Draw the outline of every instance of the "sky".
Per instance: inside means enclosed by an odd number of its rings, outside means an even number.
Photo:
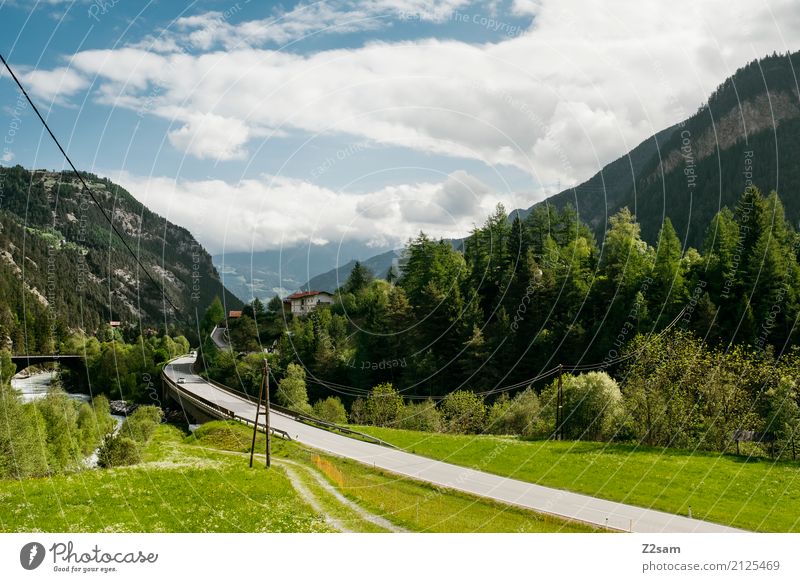
[[[356,241],[377,251],[398,247],[421,230],[435,237],[463,237],[501,202],[507,209],[524,208],[586,179],[654,133],[692,115],[719,83],[753,58],[800,49],[800,5],[794,0],[632,2],[625,0],[494,0],[478,2],[467,0],[335,0],[315,2],[116,0],[0,1],[0,50],[16,71],[79,168],[111,178],[153,210],[188,229],[213,253],[275,249],[287,246]],[[66,165],[27,107],[17,107],[18,93],[7,74],[0,74],[0,132],[5,136],[0,163],[61,170]]]

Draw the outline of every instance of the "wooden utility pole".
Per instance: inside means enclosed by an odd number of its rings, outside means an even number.
[[[261,404],[262,400],[266,401],[264,412],[266,433],[266,466],[268,469],[271,465],[271,446],[270,423],[270,416],[269,412],[270,408],[269,389],[269,366],[268,361],[265,357],[263,366],[262,377],[254,421],[250,460],[250,468],[253,467],[254,454],[258,428],[258,420],[261,413]]]
[[[560,364],[558,373],[557,394],[556,435],[556,440],[563,440],[563,382],[562,378],[563,374],[563,365]]]
[[[265,387],[265,417],[266,439],[266,467],[270,469],[271,463],[271,438],[270,415],[270,404],[269,381],[269,366],[268,359],[264,357],[263,380]]]

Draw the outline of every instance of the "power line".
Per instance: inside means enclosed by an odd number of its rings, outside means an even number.
[[[177,317],[180,312],[172,301],[164,288],[158,283],[145,266],[113,223],[112,219],[106,211],[100,204],[97,198],[92,190],[86,182],[56,137],[32,100],[22,84],[2,54],[0,54],[0,60],[8,71],[15,82],[59,150],[70,166],[73,172],[88,193],[115,233],[120,240],[150,281],[155,285],[157,289],[161,292],[162,296],[171,307]]]

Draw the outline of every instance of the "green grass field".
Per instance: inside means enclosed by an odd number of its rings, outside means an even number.
[[[48,478],[0,481],[0,531],[95,532],[317,532],[340,531],[370,532],[393,531],[580,532],[597,531],[590,527],[529,512],[382,473],[356,463],[317,454],[294,443],[273,439],[274,467],[266,471],[262,454],[255,469],[248,469],[251,430],[237,423],[210,422],[188,436],[169,424],[160,426],[144,453],[143,464],[110,470],[94,469]],[[264,451],[264,438],[261,434],[256,451]]]
[[[371,427],[355,427],[409,451],[432,458],[530,482],[687,516],[690,505],[693,517],[755,531],[800,532],[800,462],[774,462],[767,459],[668,449],[651,449],[629,445],[583,442],[526,441],[513,437],[475,436],[436,434]]]

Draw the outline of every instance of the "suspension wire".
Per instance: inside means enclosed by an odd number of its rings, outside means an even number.
[[[153,285],[161,292],[162,297],[171,307],[175,316],[179,317],[180,311],[173,302],[162,285],[160,285],[145,266],[139,257],[133,250],[119,230],[114,224],[112,218],[99,202],[94,192],[86,182],[57,138],[22,84],[4,57],[0,53],[0,60],[30,105],[45,129],[70,167],[72,171],[103,215],[116,235]],[[186,319],[181,317],[184,323],[191,323]]]
[[[162,296],[171,307],[175,316],[187,322],[186,318],[180,317],[181,312],[166,292],[165,288],[159,284],[114,224],[112,218],[100,204],[94,192],[86,182],[34,103],[24,87],[2,54],[0,54],[0,60],[30,105],[45,129],[74,173],[105,218],[116,235],[153,285],[160,291]],[[480,396],[487,396],[509,391],[533,384],[563,371],[580,372],[608,368],[630,359],[641,354],[650,342],[649,341],[637,351],[609,360],[593,364],[560,365],[523,381],[475,393]],[[359,397],[368,395],[370,390],[323,380],[313,376],[308,380],[312,383],[324,386],[340,394]],[[663,337],[683,317],[687,307],[685,307],[672,322],[656,335],[656,339]],[[441,400],[445,396],[428,396],[409,394],[403,398],[422,400],[426,399]]]

